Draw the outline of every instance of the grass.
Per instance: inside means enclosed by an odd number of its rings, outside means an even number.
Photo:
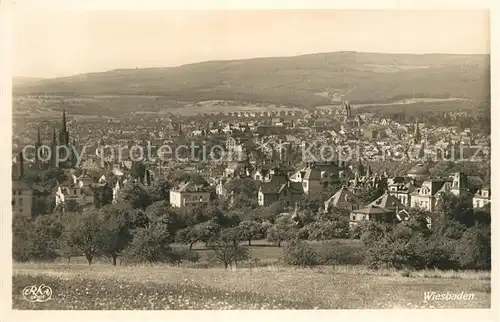
[[[98,264],[90,267],[83,264],[15,264],[13,279],[13,309],[214,309],[359,309],[398,308],[490,308],[490,282],[479,275],[454,273],[436,279],[411,273],[410,277],[402,276],[401,272],[389,271],[371,271],[355,266],[322,267],[313,269],[299,269],[275,266],[226,270],[217,268],[205,269],[194,269],[162,265],[129,267]],[[52,300],[42,303],[29,303],[22,298],[21,291],[25,286],[43,283],[53,288]],[[475,299],[471,301],[424,301],[424,291],[442,293],[475,293]]]

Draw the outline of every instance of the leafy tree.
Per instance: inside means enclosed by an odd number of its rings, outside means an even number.
[[[198,239],[203,242],[207,245],[213,238],[217,236],[221,228],[218,224],[211,220],[204,222],[197,225],[193,228],[197,234],[198,235]]]
[[[193,245],[197,242],[199,241],[199,235],[196,230],[196,229],[192,226],[184,228],[178,231],[176,235],[176,242],[189,245],[189,250],[192,250]]]
[[[381,223],[376,222],[372,221],[367,221],[360,224],[362,228],[361,239],[364,245],[369,246],[377,241],[382,239],[385,237],[388,230],[387,226]]]
[[[157,182],[154,185],[149,188],[149,194],[151,198],[152,203],[156,203],[155,202],[164,200],[169,201],[170,197],[169,191],[173,186],[171,182],[165,180],[161,180]]]
[[[12,221],[12,254],[15,261],[21,262],[25,262],[31,260],[31,245],[33,244],[32,235],[34,228],[34,224],[32,218],[22,215],[17,216],[13,216]]]
[[[239,224],[238,228],[241,240],[246,240],[248,241],[248,245],[251,246],[251,241],[255,239],[259,239],[263,238],[262,226],[258,223],[254,221],[244,221]]]
[[[116,260],[118,256],[122,251],[129,244],[132,239],[132,235],[130,231],[130,219],[127,213],[110,205],[104,208],[99,212],[101,224],[100,239],[100,253],[104,256],[111,257],[113,266],[116,266]]]
[[[65,242],[62,246],[76,249],[84,254],[90,266],[94,257],[98,254],[101,246],[101,231],[102,225],[98,213],[96,212],[87,211],[79,216],[75,216],[69,217],[63,231],[63,237]]]
[[[169,202],[162,200],[154,203],[147,207],[145,214],[148,218],[150,222],[157,221],[163,223],[166,227],[172,239],[171,242],[173,242],[173,239],[178,231],[186,226],[184,219],[180,213],[175,209],[170,206]]]
[[[346,219],[345,221],[319,221],[312,223],[308,225],[308,235],[310,240],[316,240],[320,241],[329,240],[337,238],[347,238],[349,235],[349,223]]]
[[[249,249],[238,245],[235,246],[233,242],[229,240],[223,240],[219,239],[212,243],[210,248],[213,252],[213,255],[216,260],[224,264],[225,269],[234,263],[245,260],[249,259]]]
[[[242,194],[248,198],[255,199],[256,201],[258,191],[260,186],[260,182],[252,179],[253,178],[234,178],[227,183],[225,187],[228,193],[233,193],[236,195]]]
[[[37,261],[52,261],[58,257],[59,239],[61,238],[63,227],[57,217],[50,215],[44,215],[36,218],[33,228],[31,239],[30,259]]]
[[[278,222],[268,228],[267,233],[267,241],[271,242],[275,244],[280,248],[282,242],[294,239],[298,236],[299,230],[297,226],[287,223],[283,222]]]
[[[294,240],[285,247],[283,255],[283,261],[288,265],[292,265],[302,267],[307,267],[314,266],[319,264],[319,260],[318,255],[314,250],[307,242],[300,240]]]
[[[174,253],[169,245],[169,240],[170,238],[167,230],[165,226],[158,222],[152,222],[147,227],[136,229],[133,233],[133,238],[131,242],[124,251],[126,261],[131,262],[147,262],[151,263],[160,262],[166,262],[173,263],[179,260],[178,256]]]
[[[130,207],[134,209],[146,209],[152,202],[151,198],[143,185],[136,183],[131,183],[125,185],[118,194],[117,199],[117,203],[126,203],[130,204]]]
[[[491,237],[489,231],[478,227],[474,227],[466,230],[463,234],[457,245],[455,255],[460,266],[465,269],[491,269]]]

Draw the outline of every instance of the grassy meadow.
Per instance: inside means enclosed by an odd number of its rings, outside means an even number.
[[[45,309],[110,310],[229,309],[364,309],[391,308],[490,308],[490,272],[470,272],[429,270],[416,272],[405,272],[389,270],[372,271],[359,264],[326,266],[309,269],[299,269],[281,266],[278,260],[283,249],[268,245],[264,242],[252,242],[251,257],[259,259],[258,264],[243,263],[226,271],[218,265],[200,265],[208,261],[208,253],[201,244],[194,247],[200,254],[200,264],[175,267],[166,265],[114,266],[102,259],[89,267],[82,258],[73,259],[70,263],[63,261],[46,264],[36,263],[14,264],[12,297],[14,309],[41,310]],[[24,300],[21,293],[25,286],[43,284],[52,287],[53,292],[52,299],[46,302],[31,303]],[[450,293],[475,293],[475,299],[468,301],[424,301],[424,292]],[[357,241],[336,241],[337,246],[356,254]],[[315,243],[313,247],[321,247],[322,243]],[[349,258],[355,259],[357,255]]]

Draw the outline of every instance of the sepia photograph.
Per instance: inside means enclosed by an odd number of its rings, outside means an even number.
[[[490,10],[367,10],[327,9],[321,10],[15,10],[11,13],[12,63],[12,130],[11,169],[12,255],[12,310],[266,310],[491,309],[491,165]]]

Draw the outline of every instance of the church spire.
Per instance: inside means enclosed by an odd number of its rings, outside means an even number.
[[[54,126],[53,130],[52,145],[52,152],[51,156],[52,166],[55,168],[57,168],[57,162],[56,155],[58,147],[56,146],[58,145],[57,141],[56,130]]]
[[[61,128],[62,133],[65,133],[67,131],[66,122],[66,117],[65,108],[63,107],[62,124],[62,130]]]
[[[415,131],[414,136],[415,144],[417,144],[421,142],[421,135],[419,127],[418,118],[417,119],[415,123]]]

